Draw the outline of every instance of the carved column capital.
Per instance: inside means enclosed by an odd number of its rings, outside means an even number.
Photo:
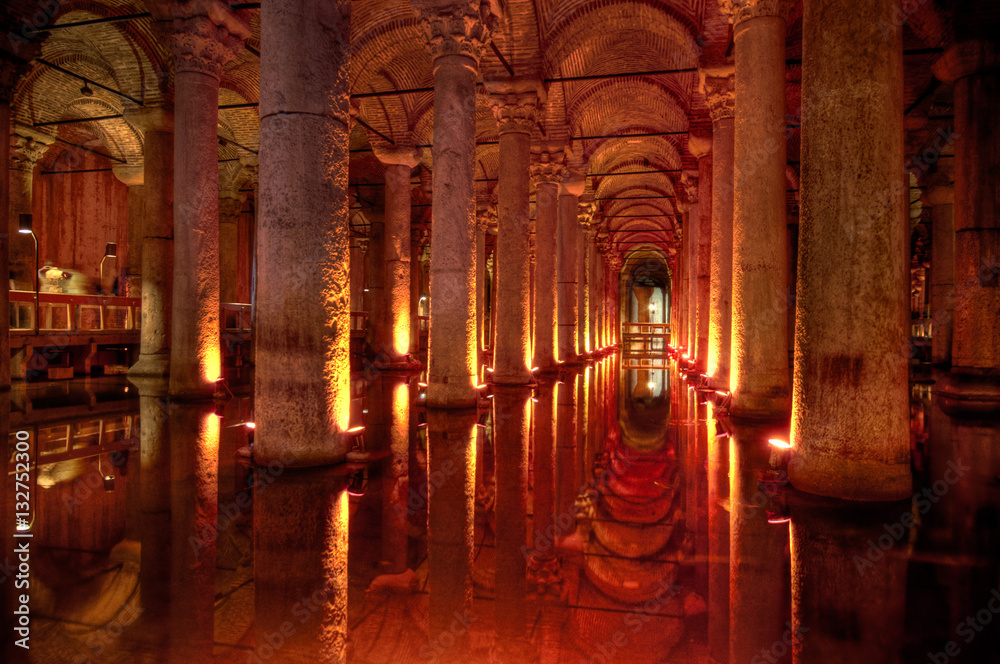
[[[982,72],[1000,69],[1000,51],[991,43],[977,40],[960,42],[953,45],[933,64],[932,71],[937,78],[946,83],[952,83],[961,78]]]
[[[258,177],[259,161],[257,155],[245,155],[240,157],[240,161],[251,185],[255,192],[256,192],[258,184]]]
[[[698,202],[698,176],[697,171],[686,171],[681,174],[681,183],[685,191],[686,199],[689,204],[693,204]]]
[[[245,39],[249,36],[249,30],[240,30],[235,34],[231,31],[232,25],[219,25],[208,16],[194,16],[185,18],[174,18],[170,40],[174,61],[175,71],[202,73],[220,79],[225,65],[234,60],[239,52],[243,48]]]
[[[229,223],[233,224],[238,223],[245,197],[237,192],[229,192],[220,192],[219,207],[219,219],[220,223]]]
[[[427,45],[434,58],[452,55],[468,56],[478,64],[490,37],[490,33],[495,23],[495,18],[491,12],[489,4],[478,0],[460,0],[444,3],[431,0],[414,0],[413,4],[427,39]]]
[[[721,12],[730,16],[731,23],[736,26],[745,21],[760,17],[777,17],[786,19],[794,3],[793,0],[718,0]]]
[[[420,163],[423,157],[423,149],[415,146],[414,142],[410,139],[391,145],[383,140],[374,139],[370,142],[373,152],[380,162],[387,165],[405,165],[412,169]]]
[[[531,184],[536,187],[540,184],[548,184],[559,185],[563,176],[565,169],[562,163],[563,155],[559,152],[543,152],[531,154],[530,172]]]
[[[538,111],[545,100],[544,86],[538,79],[516,78],[499,81],[486,81],[486,86],[493,98],[493,112],[499,124],[499,133],[515,132],[531,134],[537,126]]]
[[[733,72],[733,67],[714,69],[699,69],[699,91],[705,98],[713,122],[717,122],[723,119],[733,118],[735,114],[735,78]]]
[[[19,126],[14,128],[11,134],[10,145],[11,150],[10,157],[10,167],[15,170],[22,170],[32,171],[48,149],[55,142],[52,137],[29,128]]]
[[[116,164],[112,167],[112,171],[115,177],[124,184],[129,187],[134,186],[140,186],[144,184],[144,166],[142,163],[134,164]]]

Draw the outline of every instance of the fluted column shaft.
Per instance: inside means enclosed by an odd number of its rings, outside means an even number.
[[[790,404],[788,358],[785,193],[786,144],[785,139],[785,18],[789,3],[783,0],[737,0],[734,20],[736,111],[734,134],[735,189],[734,212],[731,383],[734,394],[732,413],[737,416],[767,418],[787,415]]]
[[[171,322],[170,391],[172,396],[183,398],[206,398],[211,396],[221,375],[219,264],[218,153],[218,115],[219,83],[224,65],[235,57],[251,30],[233,15],[222,17],[193,16],[176,21],[172,41],[175,71],[174,199],[178,204],[174,211],[174,259],[179,268],[173,274],[173,314]]]
[[[790,479],[798,490],[839,498],[859,500],[894,500],[908,496],[911,490],[908,367],[908,224],[903,212],[910,199],[903,185],[903,90],[902,29],[884,30],[899,9],[898,0],[840,0],[824,3],[806,0],[803,24],[804,54],[801,193],[794,389],[791,432],[794,453],[789,465]],[[845,46],[860,39],[868,46],[861,51]]]
[[[349,443],[341,434],[348,428],[350,401],[350,268],[347,183],[348,135],[349,1],[277,0],[262,7],[261,82],[261,142],[257,304],[256,413],[257,430],[254,454],[257,464],[290,457],[292,465],[306,466],[340,462],[345,457]],[[301,48],[286,48],[294,42]]]

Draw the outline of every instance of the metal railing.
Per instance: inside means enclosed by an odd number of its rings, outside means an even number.
[[[623,323],[621,335],[623,356],[666,357],[670,336],[670,325],[659,323]]]
[[[141,299],[137,298],[94,295],[75,295],[56,293],[38,293],[37,329],[36,330],[35,291],[9,291],[11,333],[54,332],[72,333],[101,332],[126,332],[140,330]]]
[[[252,325],[252,305],[244,303],[221,303],[221,314],[222,330],[228,332],[250,332]]]

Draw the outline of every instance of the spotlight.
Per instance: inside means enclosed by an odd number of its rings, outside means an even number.
[[[774,447],[782,449],[789,449],[793,446],[786,441],[780,439],[774,438],[768,439],[768,443]]]
[[[246,428],[251,429],[249,430],[254,430],[256,426],[254,422],[246,422],[245,424]]]
[[[19,228],[18,232],[22,234],[33,234],[33,221],[32,214],[28,213],[23,213],[19,215]]]

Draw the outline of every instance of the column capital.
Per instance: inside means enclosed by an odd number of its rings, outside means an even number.
[[[412,169],[420,163],[423,157],[423,149],[415,146],[414,142],[410,140],[391,145],[384,141],[376,140],[370,142],[373,152],[378,160],[386,165],[405,165]]]
[[[993,44],[978,40],[958,42],[950,47],[932,66],[932,72],[940,80],[946,83],[952,83],[961,78],[985,71],[1000,69],[1000,52]]]
[[[216,22],[216,18],[207,16],[193,16],[174,19],[170,42],[174,60],[175,72],[200,72],[220,80],[224,66],[234,60],[244,44],[245,39],[250,35],[249,28],[239,21],[225,21],[221,24]]]
[[[954,205],[954,189],[953,185],[937,185],[924,189],[922,199],[931,207],[942,205]]]
[[[434,59],[450,55],[465,56],[475,61],[477,65],[490,38],[490,33],[496,21],[489,4],[478,0],[413,0],[413,5],[427,38],[427,45]]]
[[[219,207],[219,223],[238,223],[243,203],[246,197],[237,192],[231,191],[220,192]]]
[[[584,173],[566,168],[563,172],[559,185],[559,195],[570,195],[578,197],[582,195],[586,184],[586,177]]]
[[[745,21],[760,17],[777,17],[786,19],[794,3],[793,0],[718,0],[721,12],[728,15],[732,24],[736,26]]]
[[[712,148],[712,139],[711,135],[706,136],[690,133],[688,143],[688,150],[690,154],[698,159],[708,156],[711,152]]]
[[[717,122],[723,119],[733,118],[735,114],[735,84],[734,67],[728,66],[719,68],[710,69],[706,68],[699,69],[699,91],[705,98],[713,122]]]
[[[112,166],[113,175],[120,181],[128,187],[135,186],[140,186],[144,184],[144,163],[135,164],[131,163],[126,164],[116,164]]]
[[[684,171],[681,175],[681,184],[684,188],[688,204],[694,204],[698,202],[698,171]]]
[[[244,170],[253,189],[256,191],[258,184],[258,178],[259,160],[256,155],[244,155],[240,157],[240,162],[243,166]]]
[[[562,163],[563,156],[561,152],[550,152],[545,151],[538,153],[531,154],[530,173],[531,181],[532,185],[536,187],[541,184],[548,184],[559,185],[563,176],[565,169]]]
[[[545,100],[545,90],[540,80],[528,78],[514,78],[500,81],[486,81],[485,85],[493,98],[493,113],[499,124],[499,133],[515,132],[531,134],[537,126],[537,112]]]
[[[32,170],[48,149],[55,141],[53,137],[30,128],[21,126],[16,126],[11,130],[10,155],[11,168],[15,170]]]
[[[146,107],[126,108],[123,115],[126,122],[134,126],[144,133],[148,131],[156,131],[166,133],[173,133],[173,113],[171,109],[161,106],[155,107]]]

